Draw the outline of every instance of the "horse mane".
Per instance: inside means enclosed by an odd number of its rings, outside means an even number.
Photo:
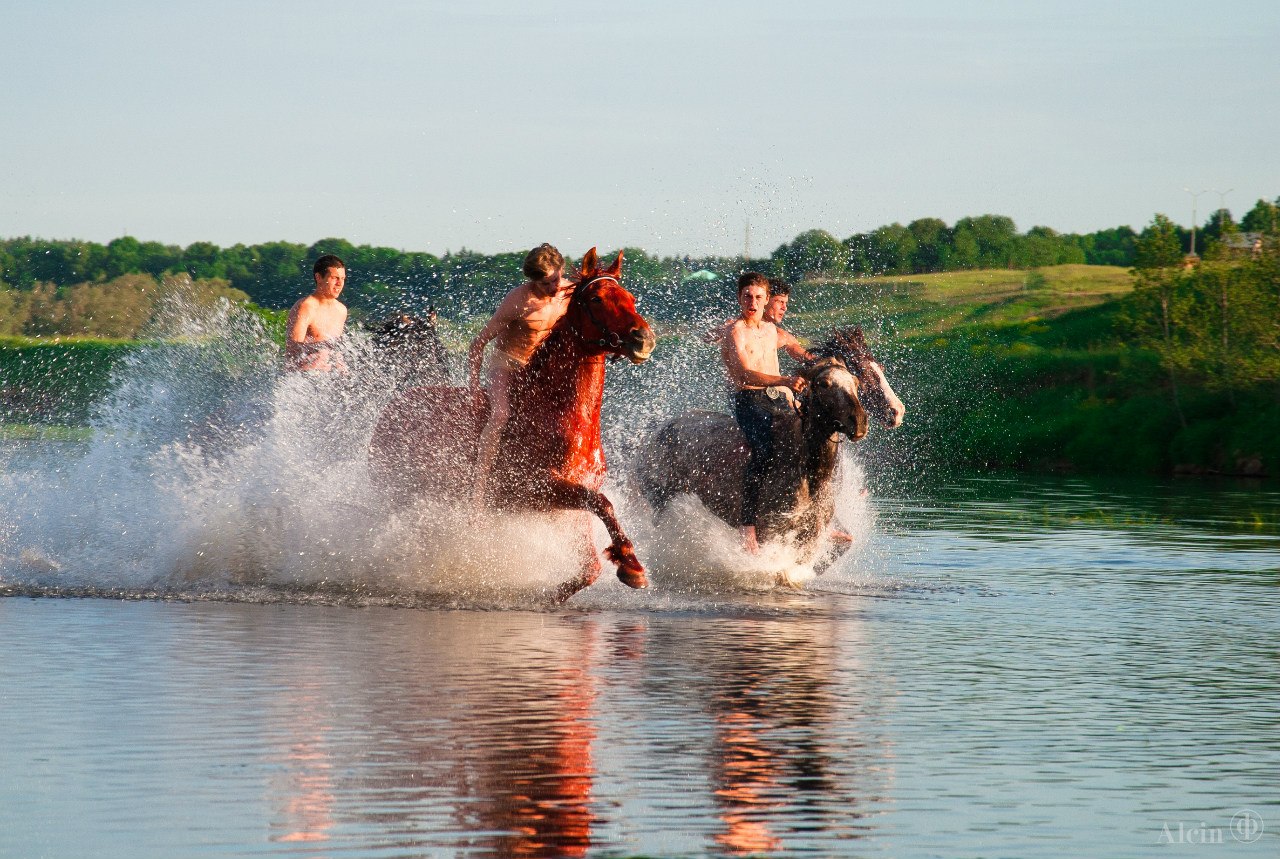
[[[861,325],[834,329],[823,343],[810,351],[816,359],[829,358],[838,358],[851,368],[864,360],[875,360],[867,343]]]

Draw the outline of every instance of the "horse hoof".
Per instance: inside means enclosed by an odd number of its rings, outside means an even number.
[[[557,588],[554,597],[554,604],[559,605],[563,604],[579,592],[591,586],[598,577],[598,572],[583,575],[564,583]]]
[[[620,566],[617,571],[617,578],[625,585],[634,589],[643,589],[648,587],[648,580],[644,569],[638,565],[634,566],[626,565],[628,566]]]
[[[636,589],[642,589],[648,587],[648,581],[643,567],[639,562],[635,555],[633,546],[629,540],[625,540],[617,544],[612,545],[606,549],[606,556],[617,565],[617,577],[624,585]]]

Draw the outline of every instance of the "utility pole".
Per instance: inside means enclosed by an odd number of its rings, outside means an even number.
[[[1189,188],[1184,187],[1184,191],[1191,195],[1193,203],[1191,236],[1190,255],[1196,255],[1196,236],[1197,222],[1196,205],[1198,197],[1209,190],[1207,189],[1196,192],[1192,192]]]

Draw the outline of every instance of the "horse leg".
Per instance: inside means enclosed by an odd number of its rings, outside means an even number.
[[[613,505],[605,495],[578,484],[560,480],[550,482],[546,498],[552,505],[572,509],[584,509],[598,517],[604,524],[612,541],[605,554],[617,567],[617,576],[622,583],[633,588],[644,588],[649,585],[644,569],[635,554],[633,545],[624,532],[616,516]]]
[[[595,583],[599,576],[601,567],[595,548],[592,531],[592,523],[588,513],[579,514],[582,531],[581,536],[582,570],[581,574],[560,586],[556,592],[556,604],[565,602],[575,594]]]

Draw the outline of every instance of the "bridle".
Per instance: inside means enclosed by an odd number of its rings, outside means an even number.
[[[829,356],[835,360],[828,365],[820,368],[809,378],[804,390],[797,398],[797,403],[801,417],[807,421],[813,418],[811,402],[818,380],[837,370],[842,370],[848,373],[854,378],[857,389],[855,393],[855,401],[860,394],[863,384],[857,372],[849,367],[845,359],[838,356]]]
[[[584,293],[579,300],[584,304],[585,313],[589,321],[605,335],[595,340],[588,339],[579,331],[579,337],[585,343],[610,351],[620,350],[622,346],[622,339],[617,333],[609,330],[597,317],[592,308],[590,300]],[[579,291],[584,291],[602,281],[611,281],[621,287],[620,281],[615,277],[608,275],[598,275],[578,285],[575,291],[575,299]]]

